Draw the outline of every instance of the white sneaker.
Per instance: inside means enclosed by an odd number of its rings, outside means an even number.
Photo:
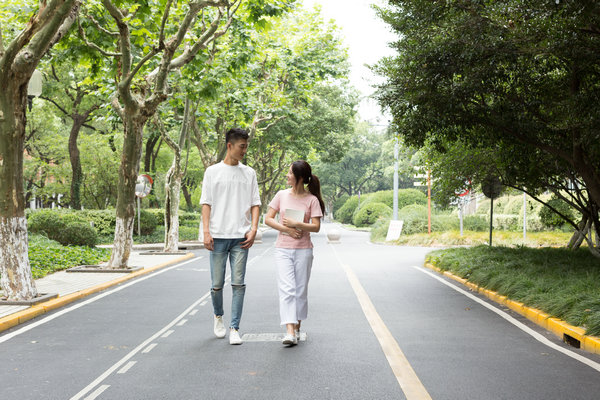
[[[236,330],[232,328],[233,329],[230,329],[229,341],[231,345],[240,345],[242,344],[242,340],[239,334],[238,330]]]
[[[214,316],[214,334],[219,338],[224,338],[226,335],[226,330],[223,321],[222,316]]]
[[[285,345],[296,345],[298,342],[298,340],[296,336],[291,334],[288,334],[286,333],[282,341],[282,344]]]

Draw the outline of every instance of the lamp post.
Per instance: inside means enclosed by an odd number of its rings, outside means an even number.
[[[399,169],[398,162],[398,138],[396,135],[394,146],[394,160],[395,158],[394,166],[393,189],[394,193],[393,198],[393,220],[398,220],[398,167]]]
[[[32,101],[34,97],[39,97],[42,92],[42,84],[43,80],[42,73],[36,69],[33,73],[29,81],[27,94],[28,96],[28,107],[30,112],[32,108]]]

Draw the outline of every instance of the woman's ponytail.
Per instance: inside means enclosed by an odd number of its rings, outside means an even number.
[[[310,193],[314,195],[318,200],[322,211],[325,216],[325,206],[324,202],[322,198],[320,184],[318,177],[312,174],[312,170],[310,166],[305,160],[299,160],[292,163],[291,168],[293,174],[298,181],[302,178],[303,183],[308,185],[308,189]]]
[[[325,205],[323,200],[322,197],[320,186],[320,182],[317,176],[311,174],[308,184],[308,189],[310,193],[317,197],[318,200],[322,211],[323,215],[325,215]]]

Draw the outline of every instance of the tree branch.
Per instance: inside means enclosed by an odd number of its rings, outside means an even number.
[[[96,50],[106,57],[113,57],[117,58],[121,56],[123,54],[119,53],[114,53],[106,51],[94,43],[89,41],[82,27],[79,19],[77,20],[78,24],[78,31],[82,40],[83,40],[86,45]]]

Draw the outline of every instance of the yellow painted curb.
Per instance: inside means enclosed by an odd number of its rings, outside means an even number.
[[[515,301],[490,290],[482,288],[475,284],[455,275],[448,271],[443,271],[431,263],[425,263],[424,266],[465,285],[472,290],[481,294],[494,301],[507,307],[532,321],[542,327],[553,333],[564,341],[566,341],[567,337],[575,339],[580,342],[580,348],[592,353],[600,354],[600,338],[594,336],[586,335],[583,328],[573,326],[562,320],[552,317],[544,312],[527,306],[522,303]]]
[[[4,317],[0,318],[0,332],[7,330],[52,310],[59,308],[90,295],[135,278],[152,272],[170,265],[178,263],[194,257],[194,253],[189,253],[179,258],[137,271],[104,283],[44,302],[38,304]]]

